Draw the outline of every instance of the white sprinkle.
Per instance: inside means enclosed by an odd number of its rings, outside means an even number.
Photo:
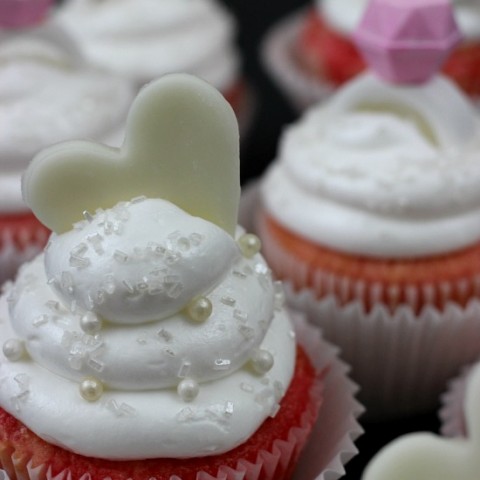
[[[61,307],[59,302],[54,300],[48,300],[45,305],[49,308],[52,312],[57,313],[61,312]]]
[[[125,263],[127,262],[129,258],[127,254],[119,250],[115,250],[114,255],[113,253],[113,258],[120,263]]]
[[[45,314],[41,315],[40,315],[33,320],[33,325],[36,327],[43,325],[48,322],[49,317]]]
[[[132,198],[130,202],[133,204],[137,204],[142,202],[145,201],[147,197],[142,195],[143,196],[139,196]]]
[[[243,273],[237,270],[235,270],[231,273],[235,276],[239,278],[244,279],[248,276]]]
[[[269,389],[263,389],[262,391],[255,395],[254,400],[256,403],[264,407],[268,406],[269,402],[269,399],[273,396],[273,392]]]
[[[191,362],[187,361],[184,361],[180,368],[177,376],[180,378],[185,378],[189,373],[191,369]]]
[[[238,320],[244,323],[248,320],[248,314],[238,309],[235,309],[233,313],[233,317]]]
[[[110,295],[114,293],[116,288],[114,275],[110,274],[106,274],[104,281],[102,282],[102,286],[106,293],[110,294]]]
[[[127,280],[123,280],[122,283],[126,288],[128,292],[132,294],[135,293],[135,289],[133,287]]]
[[[202,243],[203,239],[203,237],[201,234],[197,233],[193,233],[189,235],[189,239],[192,245],[194,246],[198,246]]]
[[[176,355],[174,351],[168,348],[167,348],[163,350],[165,351],[164,352],[168,355],[172,357],[175,357]]]
[[[236,302],[236,301],[234,298],[226,296],[225,296],[221,298],[221,303],[223,303],[223,304],[231,307],[235,306]]]
[[[87,365],[92,369],[99,373],[103,371],[105,367],[105,364],[93,358],[89,358],[87,362]]]
[[[240,333],[244,336],[245,339],[249,340],[255,337],[255,332],[253,328],[244,325],[240,325],[238,329]]]
[[[253,393],[254,391],[254,387],[248,383],[242,382],[240,384],[240,389],[245,392],[248,393]]]
[[[87,237],[87,240],[91,243],[93,247],[95,252],[98,254],[103,254],[104,250],[102,244],[103,237],[99,234],[97,233]]]
[[[230,401],[227,401],[225,404],[225,408],[224,412],[226,416],[230,416],[233,414],[234,410],[234,403]]]
[[[83,216],[87,222],[91,223],[93,220],[93,216],[86,210],[82,212]]]
[[[61,274],[61,279],[60,283],[63,290],[67,291],[69,294],[73,294],[74,290],[74,280],[73,276],[70,272],[64,271]]]
[[[173,336],[171,333],[166,330],[166,329],[163,328],[157,332],[157,335],[167,342],[169,342],[172,340]]]
[[[84,268],[90,265],[90,261],[88,258],[76,256],[77,255],[71,255],[70,258],[69,262],[70,266],[78,268]]]
[[[214,370],[221,371],[230,369],[231,361],[228,359],[216,359],[214,362]]]
[[[280,410],[280,406],[277,402],[276,404],[274,404],[270,413],[270,417],[274,419]]]
[[[82,256],[88,249],[88,245],[83,242],[73,247],[70,253],[73,256]]]
[[[177,245],[180,250],[184,251],[188,251],[190,248],[191,247],[189,239],[185,237],[182,237],[177,240]]]

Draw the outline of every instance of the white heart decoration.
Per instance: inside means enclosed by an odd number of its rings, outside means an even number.
[[[143,88],[133,103],[127,121],[127,131],[123,147],[117,149],[84,141],[64,142],[42,151],[34,158],[24,175],[22,189],[25,200],[39,220],[58,234],[69,230],[73,224],[83,218],[84,213],[112,207],[120,201],[142,196],[168,200],[192,215],[201,217],[214,223],[233,235],[236,223],[240,195],[239,172],[239,138],[237,121],[231,108],[221,94],[206,82],[187,74],[171,74],[154,81]]]
[[[480,476],[480,364],[475,367],[471,374],[467,390],[465,404],[465,415],[468,438],[459,438],[447,439],[428,433],[420,433],[407,435],[396,440],[382,450],[367,467],[361,480],[477,480]]]

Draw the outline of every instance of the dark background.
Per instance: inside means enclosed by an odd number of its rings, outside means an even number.
[[[294,121],[299,116],[291,107],[262,68],[260,56],[260,45],[265,34],[275,22],[298,9],[312,5],[313,1],[297,0],[222,0],[238,20],[238,41],[243,57],[243,70],[255,93],[257,105],[255,117],[249,133],[242,141],[241,159],[242,183],[262,174],[265,168],[275,157],[278,139],[284,126]],[[361,453],[347,464],[345,480],[359,480],[365,464],[380,447],[398,436],[409,432],[426,430],[438,431],[439,423],[436,410],[411,418],[404,418],[391,421],[372,423],[360,420],[366,432],[356,443]]]

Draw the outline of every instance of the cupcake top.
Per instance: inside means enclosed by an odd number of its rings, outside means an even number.
[[[174,72],[185,72],[194,74],[206,80],[221,90],[229,88],[236,79],[238,68],[238,55],[233,45],[235,30],[233,19],[216,0],[104,0],[100,2],[96,0],[70,0],[62,5],[58,13],[58,18],[61,23],[78,41],[87,59],[95,64],[141,83],[148,81],[162,74]]]
[[[430,433],[416,433],[401,437],[382,449],[367,467],[361,480],[405,480],[409,479],[426,480],[473,480],[477,479],[480,466],[480,418],[478,406],[480,402],[480,365],[477,365],[470,374],[467,386],[465,401],[465,413],[467,428],[467,438],[457,438],[449,439],[439,437]]]
[[[368,4],[369,0],[316,0],[316,5],[318,10],[330,25],[343,34],[349,36],[353,33],[362,17]],[[463,36],[467,41],[480,39],[480,5],[477,0],[450,0],[454,8],[455,17]]]
[[[23,183],[25,200],[39,219],[54,231],[44,254],[22,268],[15,283],[9,285],[0,301],[0,333],[5,340],[0,365],[2,380],[0,405],[45,440],[84,455],[109,459],[179,458],[220,454],[237,446],[250,437],[267,417],[274,414],[293,374],[295,355],[294,333],[282,305],[282,295],[261,255],[258,238],[244,233],[235,226],[239,199],[238,129],[233,112],[219,92],[202,81],[186,75],[169,75],[143,88],[130,110],[125,141],[121,150],[83,142],[61,143],[38,154],[26,172]]]
[[[436,8],[436,15],[417,15],[418,11],[406,19],[408,12],[390,12],[384,18],[397,19],[404,15],[405,22],[392,23],[387,29],[374,24],[362,25],[366,55],[373,70],[362,75],[338,91],[328,103],[314,107],[296,124],[287,129],[281,141],[278,158],[268,172],[262,187],[264,202],[269,213],[288,228],[313,241],[348,253],[377,257],[410,258],[447,252],[472,244],[480,238],[480,196],[477,186],[480,181],[480,126],[477,112],[464,95],[447,79],[434,73],[447,53],[445,45],[454,44],[457,38],[452,18],[444,15],[445,1],[420,2],[420,8]],[[436,30],[434,39],[426,29],[414,27],[429,18],[439,19],[438,15],[443,15],[445,31]],[[410,8],[403,2],[377,2],[372,2],[373,11],[379,8]],[[411,50],[402,50],[410,34],[416,32],[427,32],[426,38],[417,37]],[[367,12],[366,18],[382,18]]]
[[[118,132],[122,129],[128,108],[133,98],[133,89],[126,80],[88,68],[82,62],[74,45],[66,35],[52,23],[48,23],[33,30],[3,30],[0,35],[0,125],[3,133],[0,139],[0,212],[17,212],[27,210],[21,197],[20,178],[32,157],[41,149],[57,142],[75,138],[93,138],[106,141],[114,140]]]

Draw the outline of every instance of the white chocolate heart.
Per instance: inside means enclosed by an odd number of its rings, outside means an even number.
[[[475,480],[479,479],[480,464],[480,364],[475,367],[471,375],[467,389],[465,404],[465,415],[468,435],[466,439],[460,438],[448,439],[439,437],[429,433],[410,434],[396,440],[379,452],[368,466],[361,480]]]
[[[41,152],[33,159],[23,178],[23,194],[26,202],[40,221],[57,233],[64,233],[87,212],[93,212],[100,208],[111,208],[120,201],[142,196],[168,200],[192,215],[201,217],[216,224],[234,236],[240,194],[238,125],[232,109],[220,93],[204,81],[186,74],[171,74],[152,82],[141,90],[131,108],[127,121],[127,132],[123,146],[119,149],[83,141],[67,142],[55,145]]]

